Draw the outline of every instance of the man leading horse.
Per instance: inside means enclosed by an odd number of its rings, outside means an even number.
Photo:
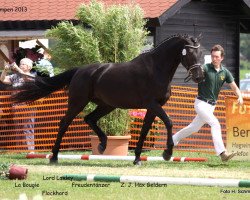
[[[193,132],[198,132],[201,127],[207,122],[210,126],[215,150],[217,155],[220,156],[221,160],[225,162],[232,158],[237,154],[233,153],[227,153],[222,139],[221,128],[220,124],[217,118],[213,114],[221,87],[222,87],[225,82],[228,83],[231,88],[238,98],[238,102],[241,106],[243,103],[243,99],[240,91],[236,84],[232,75],[228,69],[220,63],[223,61],[225,53],[223,47],[220,45],[214,45],[211,50],[211,56],[212,62],[203,66],[205,74],[205,80],[199,83],[198,84],[198,95],[196,99],[194,104],[195,110],[197,114],[191,123],[186,127],[177,132],[173,137],[174,145],[177,146],[181,139],[190,136]]]

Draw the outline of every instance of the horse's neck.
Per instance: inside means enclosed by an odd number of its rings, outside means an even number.
[[[169,41],[167,41],[159,46],[160,47],[156,48],[152,55],[155,64],[154,66],[156,67],[157,71],[168,79],[167,81],[171,82],[175,72],[181,61],[181,52],[185,44],[184,40],[180,39],[176,39],[174,38]]]

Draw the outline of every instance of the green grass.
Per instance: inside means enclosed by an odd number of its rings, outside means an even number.
[[[0,163],[10,164],[13,163],[24,166],[29,170],[27,179],[18,181],[6,180],[0,180],[0,199],[17,199],[20,194],[25,192],[30,200],[36,195],[41,195],[43,191],[50,191],[67,192],[67,195],[55,195],[53,196],[43,195],[41,199],[67,199],[82,200],[86,199],[90,200],[107,199],[129,199],[133,200],[142,199],[150,200],[165,199],[177,200],[182,199],[219,199],[245,200],[250,194],[243,194],[238,192],[238,188],[216,187],[168,185],[167,187],[137,187],[133,184],[129,185],[123,185],[120,183],[107,183],[109,187],[72,187],[72,181],[50,180],[43,180],[43,177],[54,176],[58,176],[69,173],[82,174],[123,175],[165,176],[178,177],[196,177],[225,178],[250,179],[249,161],[231,161],[223,164],[217,156],[199,153],[175,152],[175,156],[198,157],[207,157],[209,162],[200,163],[192,162],[186,163],[168,162],[143,162],[143,166],[134,166],[131,161],[93,161],[71,160],[60,160],[58,165],[54,166],[48,164],[48,160],[44,159],[26,159],[24,154],[4,154],[0,156]],[[162,151],[147,151],[142,154],[149,156],[160,156]],[[16,187],[20,184],[22,185],[26,183],[31,184],[39,184],[39,187],[34,188]],[[91,152],[64,152],[68,154],[86,154]],[[241,190],[250,192],[250,188],[242,188]],[[82,181],[80,183],[91,183]]]

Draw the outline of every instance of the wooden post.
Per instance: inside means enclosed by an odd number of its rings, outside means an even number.
[[[10,64],[14,61],[12,61],[4,54],[4,53],[0,48],[0,54],[4,60]]]
[[[48,48],[45,46],[37,39],[36,42],[39,46],[41,46],[44,50],[45,51],[48,53],[49,53]]]

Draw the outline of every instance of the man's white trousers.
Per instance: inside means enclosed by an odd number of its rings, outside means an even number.
[[[209,124],[211,128],[212,137],[216,154],[219,155],[224,151],[225,151],[225,147],[222,139],[221,128],[220,124],[218,120],[214,115],[213,113],[215,108],[216,107],[198,99],[195,99],[194,107],[197,114],[196,116],[191,123],[186,127],[177,132],[173,137],[174,145],[176,146],[179,142],[180,140],[189,136],[194,132],[198,132],[205,123]]]

